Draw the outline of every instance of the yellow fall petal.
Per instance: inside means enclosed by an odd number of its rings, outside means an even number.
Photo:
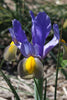
[[[42,63],[38,58],[35,58],[31,56],[29,58],[25,58],[19,62],[17,72],[18,70],[18,75],[20,75],[20,77],[26,79],[30,79],[34,77],[38,79],[42,77],[44,72],[43,68],[43,64]]]
[[[17,48],[14,43],[13,40],[10,45],[6,47],[5,51],[4,52],[4,59],[8,61],[14,61],[16,57]]]

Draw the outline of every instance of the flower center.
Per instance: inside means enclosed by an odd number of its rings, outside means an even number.
[[[34,72],[36,63],[34,57],[30,56],[26,61],[25,63],[25,67],[28,73],[31,74]]]

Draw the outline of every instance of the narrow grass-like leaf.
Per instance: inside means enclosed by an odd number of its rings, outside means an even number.
[[[14,88],[11,84],[9,80],[0,68],[0,71],[3,77],[12,91],[16,99],[16,100],[20,100],[20,99],[17,93]]]
[[[16,100],[20,100],[20,99],[17,93],[14,88],[11,84],[9,80],[6,76],[1,69],[2,66],[4,62],[4,59],[3,59],[0,65],[0,71],[3,77],[8,85],[12,91],[16,99]]]

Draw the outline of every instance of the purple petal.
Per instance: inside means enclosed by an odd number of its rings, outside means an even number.
[[[27,41],[27,39],[25,33],[22,29],[20,22],[15,19],[12,21],[13,26],[14,34],[17,40],[18,41],[22,43],[26,41]]]
[[[60,39],[59,34],[59,28],[57,24],[53,24],[54,33],[55,33],[57,38]]]
[[[33,24],[32,27],[32,41],[34,45],[36,43],[41,46],[42,45],[43,46],[45,42],[45,40],[49,34],[49,33],[51,29],[51,22],[49,16],[44,12],[40,12],[35,18],[32,24]]]
[[[35,18],[34,13],[31,11],[29,11],[30,15],[31,15],[32,21],[33,22]]]
[[[37,44],[39,47],[39,55],[42,56],[43,52],[43,48],[45,41],[45,40],[49,34],[49,33],[51,29],[51,22],[49,16],[44,12],[40,12],[34,19],[32,13],[31,15],[33,19],[32,26],[32,39],[33,45]]]
[[[12,38],[16,38],[14,32],[13,28],[10,28],[8,29],[10,33]]]
[[[53,27],[54,31],[54,35],[53,39],[44,46],[43,53],[43,59],[49,52],[49,51],[59,43],[60,36],[59,33],[59,29],[57,24],[54,24]]]
[[[29,45],[30,53],[33,57],[35,55],[35,51],[34,47],[30,42]]]
[[[27,42],[26,43],[22,43],[21,46],[20,50],[23,55],[23,56],[28,57],[29,51],[29,46]]]
[[[8,29],[11,35],[12,39],[12,42],[13,40],[15,44],[19,49],[20,47],[20,42],[18,42],[14,33],[14,32],[13,28],[10,28]]]
[[[22,54],[26,57],[33,56],[35,55],[35,51],[34,47],[31,43],[27,42],[25,42],[21,44],[21,46],[20,50]]]
[[[36,44],[34,45],[35,55],[33,56],[41,58],[40,53],[39,55],[40,50],[39,46]]]

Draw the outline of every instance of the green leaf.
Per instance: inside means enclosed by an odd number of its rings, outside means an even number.
[[[6,76],[0,68],[0,71],[3,77],[12,91],[16,99],[16,100],[20,100],[20,99],[17,93],[14,88],[11,84],[10,81]]]
[[[64,69],[67,65],[67,60],[63,60],[61,64]]]

